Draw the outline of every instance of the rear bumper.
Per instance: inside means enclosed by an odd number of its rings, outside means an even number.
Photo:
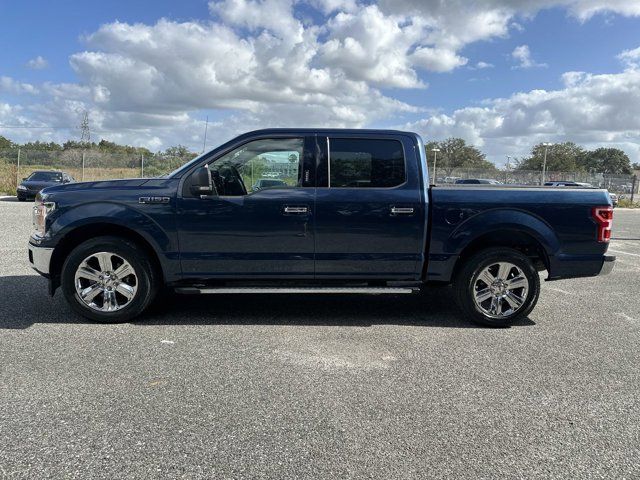
[[[615,263],[616,257],[611,255],[563,255],[549,258],[550,263],[549,276],[548,280],[554,280],[583,277],[589,277],[609,274],[613,269]]]
[[[599,275],[606,275],[610,273],[613,269],[615,264],[616,258],[615,256],[608,255],[604,255],[604,259]]]
[[[50,272],[50,263],[54,248],[40,247],[29,243],[28,248],[28,256],[31,267],[39,273],[48,277]]]

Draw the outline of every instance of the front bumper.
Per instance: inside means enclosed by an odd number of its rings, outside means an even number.
[[[610,274],[614,267],[616,258],[615,256],[607,255],[605,255],[601,270],[600,269],[599,275],[605,275]]]
[[[48,276],[50,272],[50,263],[54,248],[40,247],[29,243],[28,247],[28,251],[29,261],[32,267],[38,272],[45,276]]]

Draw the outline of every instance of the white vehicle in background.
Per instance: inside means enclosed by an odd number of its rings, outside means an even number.
[[[544,183],[544,186],[557,187],[575,187],[590,188],[594,188],[590,183],[570,181],[550,181]]]
[[[461,177],[447,176],[446,178],[445,176],[443,183],[450,184],[455,184],[459,179],[460,181]]]

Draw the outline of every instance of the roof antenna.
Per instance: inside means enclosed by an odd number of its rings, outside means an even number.
[[[207,132],[208,126],[208,116],[207,114],[206,119],[204,135],[203,148],[202,153],[204,153],[206,149]]]

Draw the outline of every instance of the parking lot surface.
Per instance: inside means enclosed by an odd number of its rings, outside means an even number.
[[[0,477],[13,478],[529,478],[639,478],[640,467],[640,211],[616,210],[611,252],[619,258],[610,276],[544,283],[540,302],[529,318],[508,329],[481,329],[461,318],[446,287],[422,296],[293,296],[279,295],[179,297],[130,325],[96,325],[74,315],[59,293],[48,298],[46,281],[29,268],[25,248],[30,231],[30,204],[0,199]]]

